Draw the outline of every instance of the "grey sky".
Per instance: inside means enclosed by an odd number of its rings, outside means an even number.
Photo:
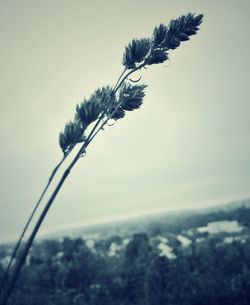
[[[204,13],[204,21],[198,34],[171,53],[171,65],[167,68],[155,66],[143,72],[142,81],[149,85],[143,107],[100,134],[89,148],[86,158],[81,159],[69,177],[50,211],[41,231],[45,232],[58,228],[111,219],[158,210],[199,207],[250,196],[249,133],[250,129],[249,104],[250,4],[249,0],[233,1],[144,1],[75,1],[54,0],[32,1],[6,1],[0,0],[0,25],[1,53],[0,59],[1,143],[1,188],[0,240],[17,237],[54,165],[61,159],[61,152],[58,146],[58,133],[63,129],[66,122],[73,118],[76,104],[93,92],[97,87],[114,83],[122,69],[121,60],[125,45],[133,38],[150,36],[155,26],[189,12]]]

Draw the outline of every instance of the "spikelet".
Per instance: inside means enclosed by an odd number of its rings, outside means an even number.
[[[84,141],[83,129],[81,124],[80,121],[76,120],[77,121],[70,122],[66,124],[64,131],[59,134],[59,144],[64,154],[65,154],[69,151],[78,143],[80,143]]]
[[[150,39],[144,38],[142,39],[133,39],[131,43],[128,44],[123,55],[123,65],[128,69],[132,69],[136,68],[137,64],[139,64],[144,61],[151,48],[151,43]]]
[[[115,104],[114,104],[110,106],[109,110],[109,114],[112,119],[116,120],[124,118],[125,114],[124,108],[123,110],[121,106],[116,107],[118,106]]]
[[[165,62],[168,58],[168,53],[163,50],[159,49],[156,49],[152,51],[150,56],[147,61],[147,63],[148,65],[157,64]]]
[[[196,16],[190,13],[189,14],[180,16],[179,18],[170,21],[168,27],[161,24],[154,29],[153,37],[154,45],[159,47],[165,50],[165,51],[171,49],[175,49],[179,46],[181,42],[189,40],[189,36],[195,35],[199,29],[198,26],[201,24],[203,16],[202,14]]]
[[[198,26],[201,24],[203,16],[202,14],[195,16],[195,14],[189,13],[189,14],[180,16],[179,18],[170,21],[168,26],[161,24],[154,29],[152,38],[150,39],[144,38],[139,40],[137,39],[132,40],[125,49],[123,56],[123,65],[128,69],[135,69],[140,64],[150,65],[155,64],[163,63],[168,59],[168,55],[167,51],[175,49],[180,46],[181,42],[189,40],[189,37],[196,34],[199,29]]]
[[[119,97],[122,109],[128,111],[132,111],[136,109],[140,108],[141,105],[143,101],[143,99],[145,95],[144,89],[148,86],[144,85],[132,85],[128,83],[125,83],[122,87],[120,91]]]
[[[162,46],[167,35],[168,30],[166,26],[164,24],[160,24],[157,28],[156,26],[153,33],[153,42],[154,46],[158,47],[161,46]]]
[[[108,86],[100,89],[97,89],[91,96],[89,100],[85,100],[79,105],[77,105],[76,110],[76,118],[81,122],[83,129],[87,129],[88,125],[97,120],[99,116],[107,106],[110,102],[113,96],[111,88]]]
[[[96,120],[101,112],[102,109],[101,108],[99,104],[88,101],[85,99],[81,104],[76,106],[76,118],[78,118],[82,125],[84,130],[88,127],[88,125]]]
[[[144,90],[147,86],[143,85],[132,85],[129,83],[124,83],[116,94],[109,86],[98,89],[92,94],[88,100],[84,99],[76,108],[75,121],[68,123],[65,127],[64,132],[60,132],[59,139],[60,146],[65,153],[74,147],[77,143],[84,141],[83,133],[88,126],[99,118],[105,115],[107,119],[112,118],[117,121],[125,116],[126,111],[132,111],[139,108],[142,104],[145,94]],[[197,15],[190,13],[170,21],[168,26],[161,24],[154,29],[152,38],[133,39],[125,49],[123,56],[123,65],[129,70],[144,67],[142,66],[157,64],[165,62],[168,58],[168,51],[175,49],[184,41],[189,40],[189,37],[196,34],[202,21],[203,15]]]

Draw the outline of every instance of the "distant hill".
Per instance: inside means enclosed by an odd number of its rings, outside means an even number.
[[[126,235],[130,235],[139,232],[143,231],[147,232],[150,226],[159,226],[163,224],[170,229],[171,228],[178,226],[178,223],[190,222],[190,219],[194,219],[194,217],[200,215],[197,219],[203,219],[202,215],[212,214],[214,218],[214,214],[221,212],[230,212],[242,208],[250,209],[250,198],[241,200],[234,201],[211,207],[205,208],[185,210],[169,211],[158,213],[153,214],[145,216],[140,216],[136,218],[120,221],[112,222],[113,223],[98,224],[63,230],[52,232],[43,236],[42,239],[55,238],[59,238],[67,236],[73,238],[82,237],[92,235],[100,234],[104,238],[113,235],[115,231],[117,234]]]

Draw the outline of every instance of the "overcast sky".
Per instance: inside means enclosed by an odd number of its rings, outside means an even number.
[[[189,12],[204,13],[204,21],[198,34],[170,54],[171,61],[168,67],[158,65],[142,72],[142,82],[149,84],[143,108],[128,115],[114,126],[108,128],[91,143],[86,156],[77,164],[54,203],[41,229],[41,233],[65,227],[125,217],[162,210],[185,209],[193,207],[204,207],[250,196],[250,143],[249,139],[250,125],[249,83],[250,25],[250,0],[232,1],[183,1],[169,0],[147,1],[117,0],[95,1],[35,0],[9,1],[0,0],[0,97],[1,107],[0,118],[1,155],[0,188],[1,196],[0,209],[0,241],[17,237],[49,176],[52,169],[62,156],[58,143],[58,135],[67,121],[73,118],[76,104],[100,86],[114,84],[122,69],[121,61],[124,48],[132,38],[150,36],[155,26]]]

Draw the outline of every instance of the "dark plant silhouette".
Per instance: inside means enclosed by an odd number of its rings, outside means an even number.
[[[190,36],[196,34],[202,21],[203,15],[196,15],[190,13],[171,21],[168,26],[161,24],[155,28],[151,38],[133,39],[125,49],[122,62],[124,67],[124,70],[113,87],[108,86],[98,89],[91,95],[89,99],[84,99],[76,108],[75,118],[65,126],[64,131],[59,134],[59,144],[63,153],[63,158],[55,168],[24,229],[13,252],[11,261],[7,269],[6,278],[6,284],[2,291],[1,300],[0,305],[6,305],[14,286],[26,257],[36,235],[45,217],[57,194],[60,190],[65,180],[74,166],[80,158],[85,155],[88,146],[99,132],[109,125],[110,120],[116,121],[123,118],[127,112],[140,108],[144,98],[146,85],[138,84],[133,84],[129,77],[135,72],[150,65],[163,63],[168,60],[169,51],[177,48],[181,42],[188,40]],[[69,154],[79,143],[81,146],[70,164],[66,169],[38,219],[31,234],[17,260],[14,267],[11,275],[9,275],[10,268],[13,261],[16,256],[23,237],[42,199],[55,175],[62,164]]]

